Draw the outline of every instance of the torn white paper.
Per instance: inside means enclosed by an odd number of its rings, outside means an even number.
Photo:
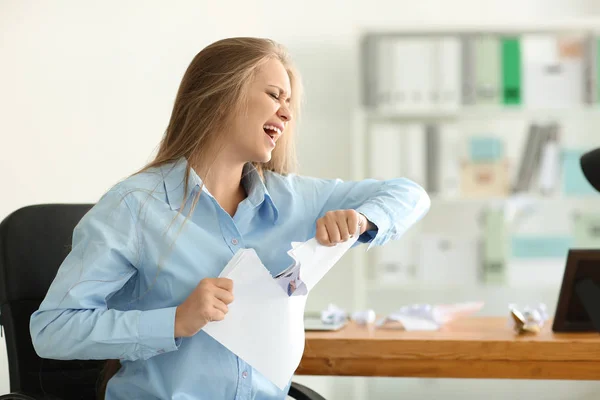
[[[242,249],[238,251],[219,276],[233,279],[233,291],[234,299],[224,320],[209,323],[202,329],[283,390],[287,386],[299,364],[304,350],[304,313],[307,295],[311,290],[356,241],[357,236],[347,241],[330,247],[320,245],[314,238],[304,243],[294,244],[288,253],[295,262],[287,271],[298,270],[298,277],[305,286],[305,290],[291,293],[273,278],[253,249]]]

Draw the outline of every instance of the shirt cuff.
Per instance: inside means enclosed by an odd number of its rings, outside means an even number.
[[[373,246],[383,245],[388,239],[390,226],[390,217],[380,208],[373,204],[367,203],[358,207],[356,211],[362,214],[377,227],[377,230],[373,230],[364,232],[359,239],[364,243],[370,243],[367,249],[368,250]]]
[[[142,311],[139,318],[138,327],[139,342],[142,350],[142,358],[146,359],[156,355],[176,350],[178,349],[181,343],[181,338],[174,338],[174,331],[176,307],[170,307],[161,309]]]

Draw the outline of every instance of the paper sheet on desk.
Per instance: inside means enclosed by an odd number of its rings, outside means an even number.
[[[254,249],[240,249],[219,275],[233,280],[234,301],[229,305],[229,310],[224,320],[207,324],[203,330],[226,347],[283,390],[287,386],[299,364],[304,350],[305,339],[304,332],[304,311],[308,293],[358,239],[354,238],[332,247],[321,246],[314,239],[295,245],[288,253],[301,268],[301,277],[307,288],[306,294],[288,296],[264,266]]]

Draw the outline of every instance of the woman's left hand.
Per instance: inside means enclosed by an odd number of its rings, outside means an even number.
[[[370,224],[365,216],[352,209],[342,210],[329,211],[322,217],[317,220],[316,227],[316,239],[321,245],[332,246],[338,243],[344,242],[357,233],[359,235],[366,231]]]

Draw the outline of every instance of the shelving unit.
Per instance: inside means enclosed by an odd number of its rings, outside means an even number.
[[[371,163],[373,128],[379,124],[452,126],[454,137],[463,142],[463,150],[469,138],[475,136],[478,128],[480,132],[501,139],[504,143],[504,158],[509,164],[509,181],[514,185],[528,135],[527,126],[533,123],[543,124],[556,122],[562,127],[559,145],[584,150],[600,146],[600,110],[598,78],[600,74],[600,57],[596,52],[600,47],[600,25],[595,21],[573,21],[564,23],[523,26],[425,26],[370,30],[361,35],[360,70],[362,91],[361,104],[355,112],[352,142],[353,174],[355,179],[374,177],[370,169]],[[395,109],[391,107],[375,107],[372,103],[373,96],[368,94],[369,85],[377,84],[367,75],[372,72],[373,52],[366,45],[382,38],[429,40],[450,37],[457,39],[459,47],[475,37],[508,37],[520,39],[537,34],[580,36],[585,42],[585,50],[593,50],[592,67],[585,65],[582,74],[583,84],[593,86],[594,95],[588,94],[577,104],[553,106],[529,104],[464,104],[462,100],[444,107]],[[486,282],[479,278],[468,281],[432,282],[426,279],[378,279],[378,262],[382,259],[380,248],[374,248],[368,251],[351,251],[354,267],[353,281],[354,305],[355,309],[374,308],[380,312],[388,312],[408,303],[421,302],[429,303],[478,300],[487,302],[482,314],[504,315],[509,303],[529,304],[543,301],[553,313],[562,275],[563,259],[554,257],[512,260],[510,242],[514,234],[520,233],[521,227],[513,222],[506,227],[503,239],[507,240],[505,270],[511,270],[511,277],[502,279],[498,282]],[[568,220],[577,212],[600,215],[600,197],[592,193],[584,195],[569,195],[561,192],[563,183],[557,181],[554,193],[545,195],[535,192],[517,194],[512,192],[504,196],[465,196],[460,193],[431,193],[432,208],[429,214],[406,234],[406,240],[418,241],[432,235],[444,235],[449,239],[464,237],[476,240],[483,238],[484,230],[481,225],[482,212],[491,207],[514,213],[516,204],[530,204],[519,214],[521,219],[533,215],[531,210],[544,210],[559,219]],[[441,265],[429,268],[431,274],[437,270],[454,269],[459,272],[459,265]],[[535,275],[541,273],[545,261],[550,266],[544,279]],[[565,231],[565,223],[557,234],[570,235],[573,231]],[[467,151],[462,151],[458,163],[464,162]],[[527,264],[536,267],[526,272]],[[464,88],[460,81],[461,99]],[[464,57],[464,50],[460,47],[460,54]],[[423,268],[416,260],[417,268]]]
[[[378,247],[366,251],[362,245],[352,250],[343,258],[353,265],[350,274],[347,268],[334,270],[335,278],[325,289],[327,302],[331,297],[330,292],[343,290],[341,301],[351,302],[352,311],[371,308],[381,315],[392,312],[407,304],[420,303],[447,303],[476,300],[486,302],[481,315],[508,316],[508,304],[534,305],[540,302],[547,304],[549,313],[554,313],[564,266],[560,259],[552,258],[529,264],[530,269],[545,272],[543,277],[520,276],[517,271],[528,263],[514,263],[511,278],[500,282],[465,281],[435,282],[426,280],[398,281],[376,279]],[[452,124],[455,128],[455,136],[466,141],[477,125],[507,141],[505,149],[509,157],[510,180],[513,184],[520,162],[519,157],[528,137],[527,124],[533,122],[544,124],[556,121],[563,123],[568,134],[561,136],[563,146],[584,149],[600,147],[600,102],[589,104],[584,103],[561,108],[523,105],[460,105],[443,109],[404,111],[366,107],[361,98],[352,116],[351,147],[351,159],[352,177],[358,180],[373,177],[370,170],[370,139],[373,126],[383,123],[404,124]],[[593,193],[583,196],[571,196],[557,191],[549,195],[539,193],[509,194],[505,196],[466,197],[458,193],[430,193],[432,207],[428,215],[407,233],[398,243],[431,234],[474,236],[483,234],[480,223],[481,211],[489,207],[515,206],[524,199],[551,213],[553,218],[572,220],[573,213],[577,211],[600,214],[600,195]],[[339,389],[353,399],[390,399],[405,396],[436,398],[441,396],[502,399],[527,392],[546,398],[571,398],[577,393],[597,393],[597,387],[592,384],[555,382],[550,386],[540,387],[538,382],[481,380],[368,378],[352,377],[351,388]],[[370,58],[362,52],[364,36],[404,37],[453,35],[461,38],[477,34],[513,35],[544,33],[582,33],[600,37],[600,20],[577,20],[554,23],[537,23],[498,25],[480,24],[416,25],[362,30],[355,40],[361,44],[358,57],[360,85],[364,93],[365,66]],[[523,231],[523,225],[533,220],[520,220],[519,224],[513,225],[503,238],[510,239],[510,233]],[[456,265],[439,265],[439,271],[456,268]]]

